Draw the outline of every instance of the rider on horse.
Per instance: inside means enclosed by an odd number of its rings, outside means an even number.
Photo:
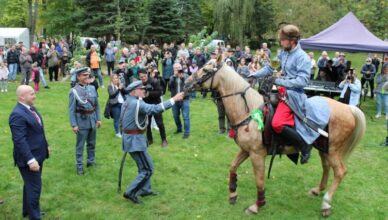
[[[296,130],[302,123],[298,118],[294,117],[293,109],[298,112],[304,114],[305,110],[304,108],[307,97],[304,93],[303,88],[309,84],[310,76],[310,61],[307,54],[303,51],[298,43],[300,37],[300,33],[298,27],[293,25],[285,25],[279,30],[278,37],[281,45],[283,49],[278,56],[281,62],[281,67],[283,76],[279,76],[273,83],[278,86],[279,95],[288,98],[288,105],[281,99],[272,120],[272,127],[275,133],[279,134],[283,138],[291,142],[291,144],[299,148],[301,152],[301,164],[307,163],[309,159],[312,146],[308,144]],[[262,77],[272,75],[273,69],[271,66],[267,65],[252,75],[256,77]]]

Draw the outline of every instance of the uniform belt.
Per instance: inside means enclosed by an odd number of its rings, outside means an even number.
[[[95,109],[91,109],[93,110],[76,110],[77,113],[84,114],[91,114],[95,112]]]
[[[123,129],[123,132],[127,134],[142,134],[146,131],[144,130],[137,130]]]

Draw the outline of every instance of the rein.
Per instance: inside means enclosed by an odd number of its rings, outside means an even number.
[[[249,106],[248,106],[245,94],[246,94],[247,90],[251,88],[249,85],[248,87],[243,90],[245,91],[237,92],[233,93],[222,96],[217,96],[212,98],[215,100],[216,99],[221,99],[233,96],[240,95],[242,96],[240,97],[242,97],[244,101],[245,107],[246,112],[249,113],[250,111]]]

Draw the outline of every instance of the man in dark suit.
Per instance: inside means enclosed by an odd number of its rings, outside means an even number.
[[[48,145],[44,131],[43,121],[40,115],[34,108],[34,102],[36,98],[34,90],[30,86],[22,85],[17,88],[16,93],[18,98],[18,102],[16,106],[13,110],[9,118],[9,124],[12,134],[12,138],[14,145],[14,149],[13,153],[15,164],[19,169],[24,182],[23,191],[23,217],[29,216],[29,219],[40,219],[43,213],[40,212],[39,201],[42,183],[41,181],[42,169],[44,160],[49,157]]]

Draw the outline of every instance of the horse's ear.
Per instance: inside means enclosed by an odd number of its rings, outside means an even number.
[[[219,54],[216,60],[217,65],[221,64],[223,59],[223,58],[222,54]]]

